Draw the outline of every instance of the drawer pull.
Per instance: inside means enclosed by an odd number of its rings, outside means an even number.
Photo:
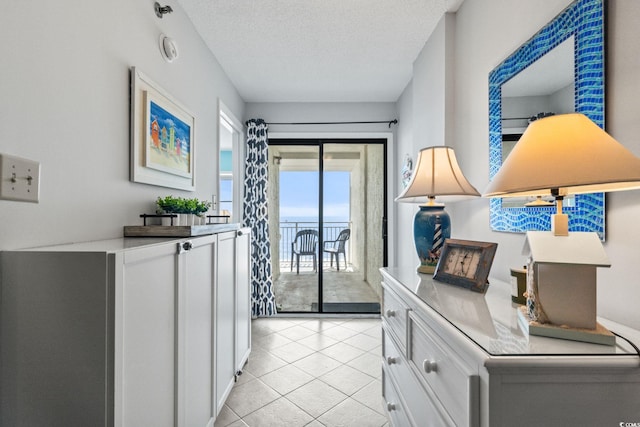
[[[437,370],[437,363],[438,362],[426,359],[423,362],[423,368],[426,373],[436,372]]]
[[[397,362],[397,358],[389,356],[388,356],[386,360],[388,364],[389,365],[396,364]]]
[[[387,410],[390,412],[396,410],[396,405],[395,403],[387,402]]]
[[[386,311],[386,317],[391,318],[391,317],[395,317],[396,313],[394,310],[389,309],[387,310]]]

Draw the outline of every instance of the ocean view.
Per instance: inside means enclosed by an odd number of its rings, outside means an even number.
[[[280,222],[283,223],[285,222],[290,223],[302,222],[309,223],[318,223],[318,217],[285,217],[280,217]],[[338,217],[324,216],[324,222],[326,223],[339,222],[346,223],[349,221],[348,217],[341,217],[343,216]]]
[[[318,225],[318,217],[283,217],[280,222],[280,250],[281,258],[288,260],[291,255],[291,242],[294,241],[297,231],[310,228],[317,229]],[[326,217],[324,223],[323,231],[322,235],[323,241],[335,240],[342,229],[349,228],[349,221],[343,217]]]

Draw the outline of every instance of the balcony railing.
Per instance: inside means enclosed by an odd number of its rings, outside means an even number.
[[[280,222],[280,234],[281,236],[279,244],[280,262],[280,270],[286,269],[289,270],[291,265],[291,244],[295,239],[297,232],[304,229],[311,229],[318,230],[319,226],[318,222],[286,222]],[[323,242],[336,240],[340,232],[346,228],[351,228],[351,223],[347,221],[343,222],[323,222]],[[325,268],[330,266],[330,262],[329,254],[325,254],[322,250],[318,243],[319,267]],[[312,258],[308,256],[300,258],[301,268],[312,268]],[[347,260],[350,261],[349,250],[349,241],[347,241],[347,245],[345,249],[347,254]],[[342,256],[339,262],[343,263]]]

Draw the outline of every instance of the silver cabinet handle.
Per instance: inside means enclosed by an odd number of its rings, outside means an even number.
[[[396,405],[395,403],[387,402],[387,410],[390,412],[396,410]]]
[[[386,359],[388,365],[396,364],[397,362],[397,358],[389,356]]]
[[[178,241],[177,246],[177,250],[179,254],[181,254],[190,250],[193,248],[193,243],[190,241],[187,241],[179,243]]]
[[[432,360],[425,359],[423,362],[423,368],[426,373],[430,373],[438,371],[437,370],[437,362]]]
[[[395,317],[396,313],[394,310],[389,309],[387,310],[386,311],[386,317]]]

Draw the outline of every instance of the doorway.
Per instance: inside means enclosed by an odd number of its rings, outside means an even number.
[[[271,244],[274,291],[278,313],[380,313],[381,278],[378,269],[387,263],[386,218],[386,139],[315,139],[311,140],[271,139],[269,143],[269,225],[273,238]]]

